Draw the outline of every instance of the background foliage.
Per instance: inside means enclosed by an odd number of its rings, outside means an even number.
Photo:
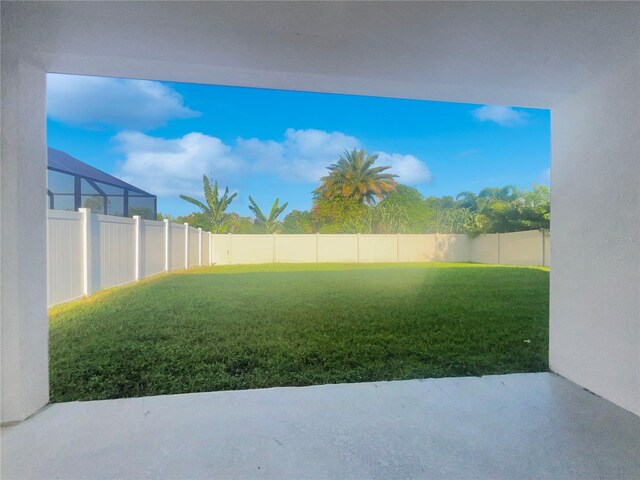
[[[250,196],[251,208],[256,217],[247,217],[226,211],[236,194],[229,195],[228,188],[219,196],[217,181],[212,187],[208,178],[203,176],[205,203],[183,195],[183,199],[201,208],[202,212],[170,219],[179,223],[185,222],[215,233],[454,233],[465,233],[471,235],[486,233],[504,233],[528,230],[548,230],[550,226],[550,191],[547,185],[533,185],[525,190],[511,185],[483,188],[477,193],[469,191],[460,192],[457,196],[425,197],[415,188],[397,183],[394,176],[385,172],[389,166],[375,166],[376,155],[368,156],[364,150],[354,150],[341,156],[337,162],[328,167],[329,174],[320,180],[320,185],[314,190],[312,208],[307,211],[293,210],[281,219],[288,204],[279,205],[277,198],[269,213],[265,214]]]
[[[501,233],[539,229],[550,229],[550,197],[549,186],[535,185],[528,189],[517,189],[510,187],[485,188],[476,194],[472,192],[463,192],[457,196],[425,197],[412,187],[398,185],[397,189],[378,203],[367,205],[351,198],[337,197],[325,198],[315,195],[311,210],[291,210],[281,221],[277,221],[277,231],[284,233],[465,233],[473,235],[484,233]],[[226,233],[265,233],[265,227],[253,218],[232,212],[224,214]],[[175,218],[163,216],[179,223],[187,222],[194,226],[209,230],[211,225],[206,213],[195,213]]]

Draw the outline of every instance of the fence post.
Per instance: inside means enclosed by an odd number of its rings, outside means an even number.
[[[199,266],[202,266],[202,229],[200,226],[198,229],[198,250],[199,254],[198,261]]]
[[[170,258],[171,248],[171,225],[169,219],[163,219],[165,231],[165,240],[164,263],[164,269],[167,273],[170,269],[170,262],[171,256]]]
[[[542,257],[541,255],[542,261],[541,266],[545,266],[545,235],[543,230],[540,230],[540,231],[542,238]]]
[[[400,256],[399,257],[399,253],[400,235],[402,235],[398,232],[396,236],[396,262],[399,262]]]
[[[360,263],[360,233],[358,233],[356,234],[357,246],[357,263]]]
[[[188,259],[189,261],[189,225],[186,221],[184,224],[185,228],[185,269],[189,269]]]
[[[500,237],[500,233],[497,233],[497,240],[498,260],[498,264],[501,264],[501,253]]]
[[[83,266],[83,292],[86,297],[92,293],[93,293],[92,276],[92,224],[91,209],[87,208],[81,208],[77,210],[82,214],[82,244]]]
[[[316,247],[315,251],[316,255],[316,263],[319,263],[319,253],[318,255],[319,247],[319,237],[320,235],[318,231],[316,234]]]
[[[134,222],[135,233],[134,237],[135,247],[134,245],[135,259],[135,275],[134,277],[137,282],[141,277],[141,233],[141,218],[138,214],[133,216]]]

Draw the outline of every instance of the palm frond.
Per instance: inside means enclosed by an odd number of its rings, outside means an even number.
[[[382,200],[385,195],[395,190],[397,186],[397,175],[390,173],[383,173],[390,169],[390,166],[373,166],[378,158],[377,154],[367,155],[365,149],[355,150],[343,152],[336,162],[327,167],[329,173],[320,180],[322,184],[314,191],[322,197],[330,198],[335,196],[353,198],[360,202],[375,203],[375,199]]]
[[[257,221],[262,224],[265,224],[267,220],[266,216],[264,214],[253,198],[249,195],[249,203],[250,201],[249,210],[251,211],[255,214]]]
[[[197,206],[210,216],[211,231],[217,233],[225,230],[225,212],[232,200],[236,197],[237,193],[235,193],[230,196],[228,194],[229,191],[227,187],[223,196],[219,197],[218,183],[214,180],[213,187],[207,175],[203,175],[203,188],[206,204],[194,198],[184,195],[180,195],[180,198]]]
[[[211,212],[210,208],[200,201],[192,197],[184,195],[179,195],[180,198],[186,201],[195,205],[203,210],[204,212],[209,213]]]

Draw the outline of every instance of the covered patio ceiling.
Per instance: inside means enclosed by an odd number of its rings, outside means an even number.
[[[440,2],[154,2],[23,2],[2,4],[3,53],[27,50],[47,71],[327,92],[347,93],[463,102],[548,107],[583,88],[618,65],[627,63],[636,56],[640,37],[637,26],[640,4],[633,2]]]

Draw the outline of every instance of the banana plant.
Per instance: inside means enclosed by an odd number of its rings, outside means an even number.
[[[223,195],[219,195],[217,179],[212,188],[209,178],[203,174],[203,179],[204,195],[206,204],[192,197],[180,194],[180,198],[193,204],[202,209],[209,217],[210,229],[211,233],[222,233],[227,229],[225,212],[232,200],[237,196],[237,192],[230,195],[228,187],[226,187]]]
[[[278,233],[279,223],[277,220],[278,216],[287,208],[289,202],[286,202],[280,206],[277,197],[268,216],[264,214],[260,208],[251,196],[249,196],[249,203],[250,201],[249,209],[256,215],[256,223],[261,226],[269,233]]]

